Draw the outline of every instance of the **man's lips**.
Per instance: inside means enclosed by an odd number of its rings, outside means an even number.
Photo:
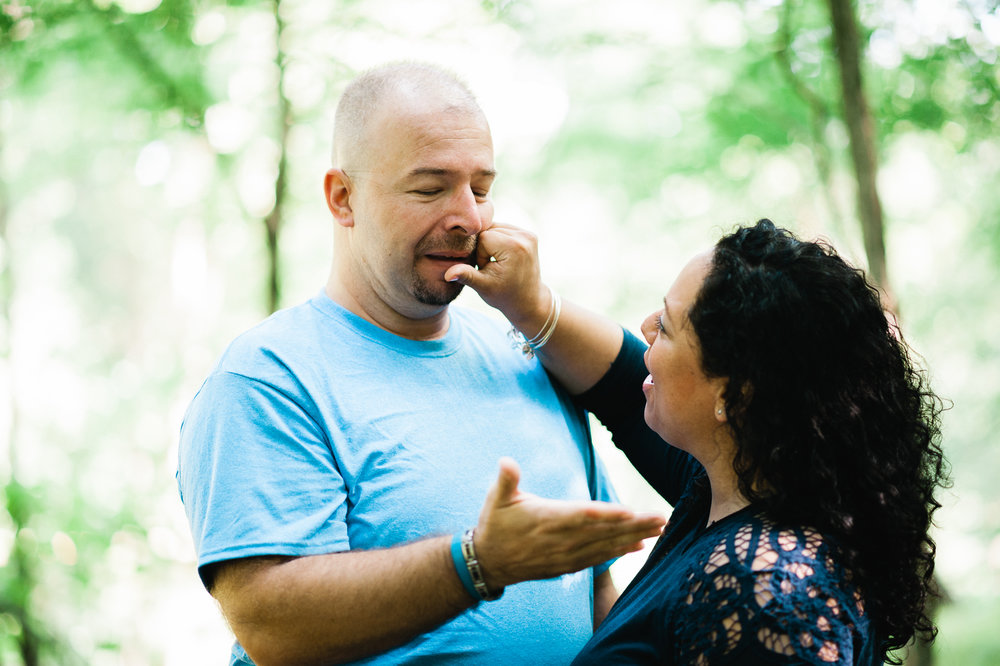
[[[653,379],[652,379],[651,375],[647,375],[643,382],[642,387],[644,394],[648,393],[648,391],[652,389],[654,385]]]
[[[475,259],[472,254],[464,253],[442,252],[438,253],[426,253],[424,257],[433,261],[451,263],[463,263],[471,265],[475,265]]]

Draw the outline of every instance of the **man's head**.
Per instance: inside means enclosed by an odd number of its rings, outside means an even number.
[[[470,88],[452,73],[433,65],[416,62],[398,62],[384,65],[362,73],[345,88],[336,110],[332,162],[334,166],[346,170],[363,168],[364,149],[372,138],[368,133],[383,103],[404,100],[436,105],[441,104],[453,111],[467,111],[481,115],[483,114]]]
[[[439,314],[458,294],[462,286],[444,281],[443,272],[456,262],[474,263],[478,233],[492,224],[493,209],[489,194],[494,177],[492,140],[486,119],[467,87],[449,73],[427,65],[405,63],[385,66],[362,75],[346,89],[337,110],[334,140],[334,168],[327,173],[325,186],[328,205],[337,222],[337,251],[334,278],[373,319],[384,309],[409,319],[424,319]]]

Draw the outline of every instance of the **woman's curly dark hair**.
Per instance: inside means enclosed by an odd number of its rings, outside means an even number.
[[[925,608],[933,588],[935,544],[928,533],[933,512],[940,506],[933,493],[946,480],[946,465],[940,445],[941,400],[930,390],[924,373],[914,366],[897,328],[888,321],[876,289],[828,245],[802,241],[765,219],[753,226],[741,228],[717,242],[708,274],[688,315],[701,344],[703,370],[710,376],[728,378],[724,398],[737,449],[734,465],[745,497],[762,504],[775,519],[813,526],[836,539],[881,642],[883,658],[918,634],[932,639],[937,631]]]

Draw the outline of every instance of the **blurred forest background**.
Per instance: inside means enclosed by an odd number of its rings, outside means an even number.
[[[937,515],[938,575],[947,596],[939,609],[940,635],[925,664],[1000,664],[1000,445],[1000,289],[1000,11],[997,0],[85,0],[0,0],[0,567],[0,664],[189,666],[225,663],[231,636],[195,573],[193,550],[174,481],[177,431],[184,409],[228,340],[274,310],[316,294],[327,276],[332,233],[322,194],[336,98],[354,73],[390,59],[425,59],[453,69],[475,89],[493,126],[500,175],[495,190],[497,217],[538,232],[546,277],[566,296],[612,315],[633,329],[658,302],[683,262],[734,225],[766,216],[807,236],[823,235],[890,289],[907,338],[921,354],[939,393],[954,405],[945,415],[945,442],[955,481]],[[658,506],[600,432],[600,449],[628,504]],[[622,585],[638,564],[623,560],[614,571]],[[473,293],[460,299],[482,308]]]

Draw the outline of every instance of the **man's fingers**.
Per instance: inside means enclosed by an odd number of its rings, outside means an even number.
[[[513,459],[508,457],[502,457],[499,462],[500,467],[497,479],[490,493],[493,505],[501,506],[510,503],[516,494],[519,481],[520,472],[519,467]]]
[[[618,512],[596,518],[586,517],[581,526],[585,529],[589,528],[596,531],[622,532],[655,530],[658,534],[666,523],[665,517],[659,514],[651,513],[628,514],[624,517]]]
[[[629,553],[643,550],[645,539],[658,535],[658,530],[641,534],[619,535],[613,537],[589,541],[574,539],[545,540],[537,543],[531,548],[522,548],[508,554],[508,566],[495,572],[507,584],[529,579],[548,578],[594,566]]]
[[[590,524],[552,534],[560,540],[577,548],[592,544],[611,544],[616,543],[622,545],[658,536],[662,533],[663,525],[663,519],[658,520],[629,520],[616,523]]]
[[[666,522],[664,515],[651,512],[636,512],[625,506],[601,501],[570,502],[542,499],[537,499],[536,511],[545,513],[549,527],[555,530],[576,530],[580,529],[598,531],[604,530],[619,531],[633,529],[660,529]]]
[[[593,544],[599,547],[603,544],[609,547],[616,545],[621,546],[635,542],[640,542],[648,538],[658,537],[662,532],[662,525],[654,523],[633,523],[629,522],[616,527],[609,527],[599,530],[578,530],[573,537],[567,539],[581,547]]]
[[[598,531],[580,530],[560,536],[549,548],[549,554],[554,564],[562,560],[562,566],[567,568],[588,566],[643,549],[645,540],[659,536],[662,532],[662,519],[620,525],[616,528],[606,528]]]
[[[570,551],[550,555],[550,566],[569,571],[577,570],[597,565],[633,552],[641,551],[645,545],[644,540],[614,540],[587,544]]]

